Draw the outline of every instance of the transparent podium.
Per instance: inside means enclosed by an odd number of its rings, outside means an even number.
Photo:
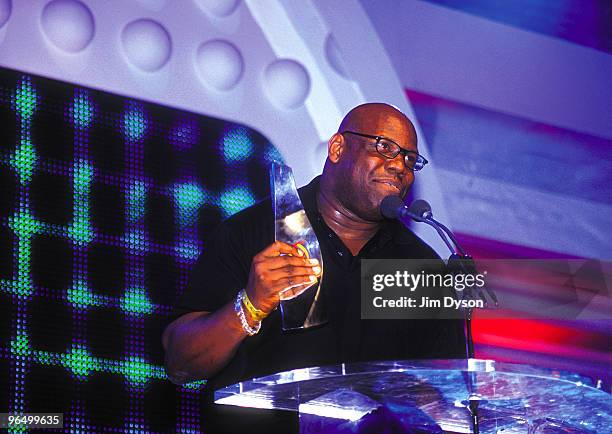
[[[241,382],[215,392],[215,402],[219,404],[264,409],[281,409],[299,412],[300,433],[472,433],[539,433],[543,434],[572,433],[612,433],[612,396],[588,378],[574,374],[523,365],[506,364],[488,360],[464,360],[395,361],[358,363],[299,369]]]

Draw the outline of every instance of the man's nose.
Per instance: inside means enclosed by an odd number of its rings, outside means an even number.
[[[398,175],[402,175],[406,173],[407,169],[404,160],[404,156],[400,153],[394,158],[387,160],[386,165],[386,169]]]

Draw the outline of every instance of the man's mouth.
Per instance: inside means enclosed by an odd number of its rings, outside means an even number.
[[[401,187],[399,183],[394,181],[388,180],[374,180],[374,182],[385,185],[394,190],[399,194],[401,191]]]

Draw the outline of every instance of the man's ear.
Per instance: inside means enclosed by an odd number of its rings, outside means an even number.
[[[347,149],[348,144],[345,139],[343,135],[339,133],[334,133],[336,134],[332,135],[328,142],[328,158],[331,163],[336,163],[340,160],[341,156]]]

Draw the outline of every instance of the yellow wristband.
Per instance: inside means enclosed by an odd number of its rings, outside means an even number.
[[[242,293],[243,294],[242,299],[244,305],[254,321],[260,321],[264,319],[268,314],[261,310],[256,308],[252,303],[249,298],[245,290],[243,288]]]

